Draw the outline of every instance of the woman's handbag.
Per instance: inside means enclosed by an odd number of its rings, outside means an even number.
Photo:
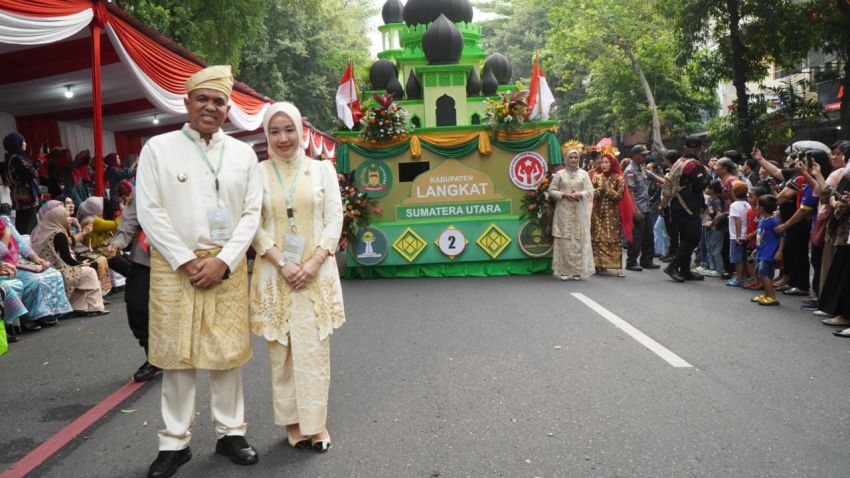
[[[817,214],[810,239],[811,244],[816,247],[820,247],[824,246],[827,226],[833,214],[827,209],[826,211],[822,211]]]

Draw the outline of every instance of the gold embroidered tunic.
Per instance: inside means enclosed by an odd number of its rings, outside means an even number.
[[[272,164],[277,165],[284,184],[289,185],[297,169],[297,159],[302,161],[302,170],[296,179],[293,200],[297,232],[306,239],[302,264],[310,259],[318,246],[333,254],[337,248],[342,226],[342,204],[336,172],[330,161],[315,161],[301,154],[289,162],[275,157],[263,163],[263,193],[262,224],[253,243],[259,257],[255,260],[251,288],[251,326],[253,333],[266,338],[272,373],[273,406],[275,423],[282,426],[298,423],[302,434],[313,435],[325,430],[330,379],[330,334],[345,322],[341,286],[336,263],[332,257],[324,261],[315,280],[303,290],[296,291],[288,284],[277,266],[262,258],[274,245],[281,249],[286,237],[292,233],[287,215],[288,204]]]
[[[592,180],[594,191],[594,201],[591,225],[591,232],[594,260],[596,267],[602,269],[622,269],[622,261],[620,202],[624,195],[624,178],[617,174],[612,174],[608,177],[601,173],[597,173]]]

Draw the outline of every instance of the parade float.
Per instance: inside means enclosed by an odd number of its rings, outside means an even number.
[[[552,242],[544,216],[549,213],[542,194],[554,168],[563,162],[554,122],[526,120],[530,93],[511,83],[512,67],[507,58],[497,53],[487,56],[480,46],[482,27],[472,23],[473,11],[469,0],[410,0],[405,6],[398,0],[388,0],[382,10],[384,25],[380,27],[384,49],[369,70],[370,83],[361,91],[363,117],[353,129],[343,129],[337,133],[336,167],[344,180],[343,195],[346,212],[348,277],[426,277],[531,274],[550,271]]]

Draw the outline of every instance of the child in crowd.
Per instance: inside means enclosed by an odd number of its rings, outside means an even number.
[[[750,204],[746,201],[749,188],[745,182],[737,180],[732,182],[732,192],[735,200],[730,207],[729,214],[729,224],[730,246],[729,255],[730,261],[735,267],[735,277],[728,281],[727,285],[733,287],[741,287],[745,284],[746,262],[747,211],[750,209]]]
[[[748,193],[747,200],[751,208],[747,213],[747,255],[748,259],[747,266],[747,275],[752,279],[744,285],[744,289],[757,290],[761,290],[762,286],[754,270],[755,265],[754,252],[757,246],[757,230],[760,219],[760,211],[758,203],[760,197],[768,194],[768,191],[760,187],[753,187]]]
[[[723,251],[723,236],[726,232],[722,229],[718,230],[718,217],[722,212],[722,186],[719,180],[712,180],[707,187],[705,192],[709,197],[703,223],[707,246],[707,257],[708,269],[701,272],[704,276],[713,277],[720,277],[722,273],[724,265],[722,253]]]
[[[757,232],[757,248],[754,254],[756,259],[756,274],[764,289],[764,293],[751,300],[753,302],[763,306],[778,306],[773,283],[776,269],[776,263],[782,260],[783,249],[785,240],[784,235],[776,232],[776,227],[780,224],[780,220],[774,215],[777,208],[777,198],[772,195],[762,195],[758,201],[758,208],[761,218]]]

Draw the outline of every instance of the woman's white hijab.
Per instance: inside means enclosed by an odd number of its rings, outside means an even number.
[[[303,131],[302,115],[296,106],[288,102],[278,102],[270,106],[265,113],[263,119],[263,127],[267,141],[270,143],[269,136],[269,124],[273,117],[279,113],[282,113],[289,117],[298,130],[299,138],[299,148],[303,151],[307,149],[308,145],[304,138]],[[269,144],[269,151],[271,152],[271,145]]]

